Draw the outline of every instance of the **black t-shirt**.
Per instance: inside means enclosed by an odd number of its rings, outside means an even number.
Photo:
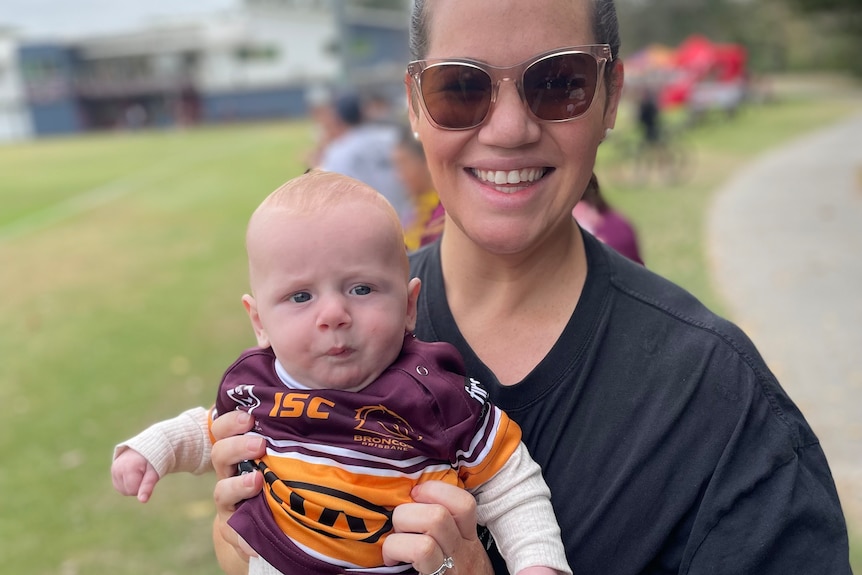
[[[832,477],[817,438],[741,330],[710,312],[687,292],[584,234],[589,271],[579,302],[562,335],[545,359],[519,384],[504,387],[465,343],[449,310],[443,285],[438,242],[411,254],[412,274],[422,279],[416,335],[421,339],[449,341],[463,354],[468,373],[484,383],[493,401],[522,426],[524,443],[541,467],[550,489],[570,565],[576,574],[624,575],[635,574],[851,574],[846,528]],[[489,551],[498,574],[508,573],[494,548]]]

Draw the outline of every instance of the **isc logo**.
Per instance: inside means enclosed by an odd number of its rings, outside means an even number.
[[[335,406],[334,402],[318,397],[312,397],[307,393],[293,392],[289,393],[283,392],[277,392],[274,398],[274,404],[269,414],[270,417],[279,417],[296,418],[304,416],[313,419],[329,419],[329,410]]]

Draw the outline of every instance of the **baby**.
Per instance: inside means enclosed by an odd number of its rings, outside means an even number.
[[[381,548],[392,527],[392,509],[411,500],[411,489],[419,482],[438,480],[465,487],[476,497],[478,522],[486,524],[504,553],[510,572],[525,575],[570,574],[547,486],[521,440],[520,427],[489,402],[482,384],[466,376],[461,357],[450,344],[420,342],[411,333],[415,326],[420,281],[410,276],[400,221],[392,206],[372,188],[346,176],[315,170],[287,182],[267,197],[250,218],[246,237],[251,294],[242,297],[259,346],[246,351],[226,371],[212,412],[199,408],[157,424],[117,448],[111,472],[117,490],[146,502],[157,480],[166,473],[180,471],[200,472],[210,467],[207,425],[221,413],[241,408],[255,417],[254,432],[267,440],[266,456],[251,464],[264,474],[264,492],[242,504],[229,522],[258,555],[250,560],[250,573],[416,573],[409,564],[384,566]],[[452,566],[447,559],[438,574]]]

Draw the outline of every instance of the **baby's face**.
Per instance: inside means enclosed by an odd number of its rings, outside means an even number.
[[[310,387],[358,390],[377,378],[400,352],[405,330],[413,330],[414,318],[408,296],[408,284],[400,235],[379,233],[392,224],[379,209],[355,203],[345,203],[313,216],[287,215],[267,224],[265,244],[251,254],[254,267],[252,286],[260,322],[259,344],[272,346],[283,367],[299,382]]]

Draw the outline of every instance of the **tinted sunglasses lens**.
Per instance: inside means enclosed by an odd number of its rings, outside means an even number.
[[[595,58],[585,53],[573,53],[548,57],[531,65],[524,73],[523,88],[526,101],[532,112],[540,119],[554,121],[573,119],[585,113],[589,108],[595,94],[597,84],[598,66]]]
[[[422,73],[420,82],[422,97],[429,115],[440,127],[459,129],[474,127],[480,124],[488,112],[491,100],[492,86],[490,77],[483,70],[462,64],[442,64],[426,68]]]

